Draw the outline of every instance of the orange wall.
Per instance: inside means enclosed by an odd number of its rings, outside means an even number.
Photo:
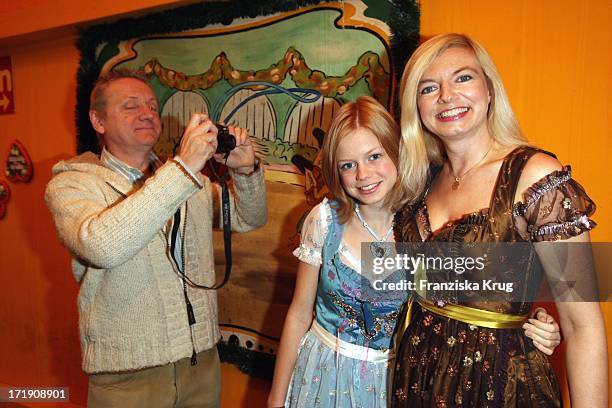
[[[0,155],[4,163],[9,144],[16,137],[27,147],[34,164],[34,177],[30,184],[10,184],[12,197],[8,204],[6,218],[0,221],[0,294],[0,383],[15,385],[69,386],[74,401],[85,401],[86,380],[80,369],[80,351],[77,333],[77,316],[75,300],[78,288],[75,280],[71,278],[69,258],[56,239],[52,223],[43,201],[44,188],[50,177],[50,167],[59,159],[72,155],[75,149],[73,117],[76,87],[74,79],[78,61],[72,38],[60,38],[15,49],[3,49],[2,54],[12,55],[13,61],[16,114],[0,115]]]
[[[7,37],[19,36],[41,31],[55,29],[66,26],[119,15],[131,12],[147,10],[164,6],[189,3],[195,1],[159,0],[131,0],[127,1],[115,0],[97,0],[88,4],[78,0],[5,0],[0,3],[0,39]]]
[[[68,254],[57,242],[49,215],[43,203],[43,191],[53,163],[75,152],[73,116],[78,58],[72,35],[56,34],[20,47],[3,46],[2,37],[21,35],[20,30],[7,33],[0,30],[0,55],[12,55],[15,75],[16,114],[0,115],[0,158],[4,160],[10,141],[17,137],[28,148],[35,167],[34,180],[28,185],[10,183],[13,194],[4,219],[0,223],[0,384],[22,385],[70,386],[72,401],[83,405],[86,398],[86,377],[81,373],[75,300],[78,288],[71,275]],[[490,51],[500,70],[514,107],[526,132],[535,143],[558,154],[562,162],[573,163],[575,174],[598,204],[595,220],[600,224],[592,233],[594,240],[612,241],[612,198],[606,165],[612,156],[611,135],[612,101],[608,91],[612,88],[612,54],[607,43],[612,36],[612,7],[609,1],[566,0],[551,2],[546,0],[500,1],[481,0],[477,1],[422,0],[421,35],[428,36],[449,31],[465,32],[474,36]],[[223,402],[226,407],[263,405],[267,384],[262,381],[249,379],[227,365],[223,370],[225,384]],[[102,9],[92,9],[88,15],[73,15],[74,9],[63,16],[61,7],[57,8],[60,18],[45,28],[116,13],[115,7],[124,1],[95,2]],[[0,3],[0,22],[19,21],[35,31],[37,22],[22,19],[29,14],[7,8],[5,1]],[[15,10],[20,3],[30,8],[58,2],[40,0],[13,2]],[[605,304],[609,339],[611,339],[612,308]],[[159,4],[168,2],[144,0],[136,4]],[[73,2],[64,0],[68,9]]]

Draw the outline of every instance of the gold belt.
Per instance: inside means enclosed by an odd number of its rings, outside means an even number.
[[[446,317],[477,326],[498,329],[519,329],[529,319],[530,315],[515,315],[496,312],[480,309],[462,305],[450,304],[446,304],[442,307],[437,306],[430,302],[415,295],[413,298],[409,299],[406,308],[405,318],[403,323],[400,327],[402,334],[409,326],[411,315],[412,302],[416,301],[422,308],[438,315]]]

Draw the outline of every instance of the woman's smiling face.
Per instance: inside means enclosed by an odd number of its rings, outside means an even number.
[[[451,47],[441,53],[424,72],[418,85],[417,94],[417,104],[421,120],[426,128],[444,141],[458,138],[464,135],[476,134],[482,131],[487,132],[487,116],[490,98],[485,75],[476,56],[470,49],[462,47]]]

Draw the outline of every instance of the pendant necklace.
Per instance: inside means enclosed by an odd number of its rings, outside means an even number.
[[[393,224],[388,230],[384,237],[380,238],[378,236],[369,225],[362,216],[359,208],[359,204],[355,202],[354,210],[359,220],[363,226],[368,232],[375,240],[374,242],[370,243],[370,251],[374,257],[380,258],[388,256],[391,251],[391,246],[389,242],[387,242],[393,231]]]
[[[487,151],[484,155],[478,162],[473,165],[466,171],[461,175],[459,176],[455,175],[450,162],[449,160],[449,167],[451,174],[454,179],[454,180],[451,186],[452,190],[454,191],[458,189],[460,185],[461,180],[472,170],[482,163],[488,155],[491,150],[492,150],[493,144],[492,142],[491,145]]]

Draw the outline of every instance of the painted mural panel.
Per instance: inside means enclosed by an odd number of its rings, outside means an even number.
[[[263,229],[245,234],[233,234],[233,271],[231,280],[219,293],[219,318],[225,342],[222,348],[222,359],[239,363],[247,371],[257,371],[251,365],[261,363],[269,372],[270,355],[274,354],[286,311],[291,300],[297,264],[292,252],[299,243],[300,224],[309,210],[328,194],[321,176],[318,153],[333,115],[344,102],[365,94],[373,96],[388,107],[392,98],[393,76],[390,49],[391,30],[382,15],[389,17],[390,6],[380,2],[352,0],[325,3],[255,18],[235,18],[231,24],[211,24],[203,28],[161,35],[149,35],[98,45],[97,52],[102,73],[121,67],[140,69],[151,75],[153,87],[160,101],[163,129],[162,136],[155,150],[161,156],[171,156],[192,112],[207,112],[214,121],[235,124],[248,129],[266,171],[266,186],[269,202],[269,222]],[[222,233],[215,234],[215,255],[217,274],[225,269]]]
[[[134,39],[120,44],[120,53],[106,62],[102,71],[123,67],[142,69],[154,76],[153,84],[164,109],[177,93],[195,91],[212,104],[210,113],[214,120],[245,126],[258,141],[267,164],[272,166],[269,180],[280,179],[303,185],[304,180],[299,168],[292,164],[293,155],[298,154],[313,160],[319,147],[316,139],[312,134],[314,129],[327,129],[335,108],[345,100],[352,100],[363,94],[373,95],[385,105],[389,104],[391,79],[388,46],[389,29],[385,23],[360,15],[361,2],[330,3],[270,17],[237,21],[228,27],[218,26],[181,34]],[[168,148],[176,136],[176,131],[165,132],[156,151],[162,155],[170,155]],[[315,91],[325,98],[325,103],[319,102],[320,108],[297,99],[307,91]],[[227,116],[239,101],[258,93],[262,94],[239,109],[231,118]],[[293,92],[267,95],[266,84],[276,85]],[[184,108],[192,112],[195,108],[188,102]],[[223,98],[233,91],[236,92],[230,99]],[[193,104],[199,103],[197,98],[192,98]]]

